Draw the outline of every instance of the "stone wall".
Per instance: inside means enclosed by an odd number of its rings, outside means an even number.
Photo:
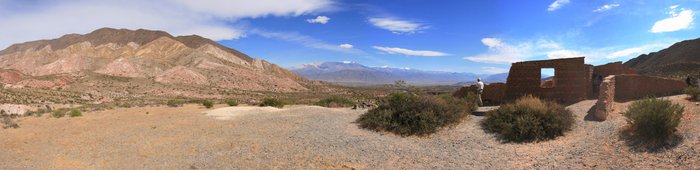
[[[653,96],[657,97],[681,94],[687,86],[685,82],[677,80],[664,78],[647,76],[635,75],[615,75],[615,100],[621,102],[633,100],[641,98],[648,96]]]
[[[503,103],[506,89],[506,84],[504,83],[492,83],[490,84],[486,84],[484,87],[484,91],[482,95],[482,100],[484,103],[484,105],[497,105]],[[477,89],[476,85],[472,85],[470,86],[466,86],[461,88],[453,94],[453,96],[458,97],[466,97],[469,92],[476,93],[476,89]]]
[[[564,103],[572,103],[587,99],[592,91],[592,84],[590,79],[592,66],[584,64],[584,56],[578,58],[574,58],[534,61],[521,62],[513,63],[510,70],[506,85],[505,100],[508,101],[513,100],[521,96],[529,94],[548,100],[552,100]],[[554,79],[554,87],[550,88],[544,88],[540,87],[541,81],[540,73],[542,68],[554,68],[555,72]]]
[[[615,93],[615,79],[613,74],[609,76],[605,77],[602,81],[600,85],[598,99],[595,106],[595,110],[593,113],[593,118],[599,121],[604,121],[610,113],[614,111],[613,109]]]

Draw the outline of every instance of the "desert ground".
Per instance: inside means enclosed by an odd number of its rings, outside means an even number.
[[[685,100],[683,95],[669,97],[672,101],[686,105],[685,115],[677,133],[682,137],[681,143],[668,149],[656,152],[640,151],[630,147],[620,133],[626,123],[621,114],[613,113],[607,121],[601,122],[584,120],[588,110],[595,104],[595,100],[584,101],[568,106],[576,115],[576,123],[573,130],[554,140],[543,142],[521,144],[500,142],[491,134],[485,133],[478,124],[483,116],[472,116],[457,126],[444,129],[433,135],[421,137],[402,137],[388,133],[375,132],[361,129],[354,122],[365,110],[354,110],[347,108],[326,108],[315,106],[288,106],[283,109],[247,106],[229,107],[218,105],[211,110],[195,104],[177,108],[161,107],[127,108],[86,113],[78,118],[22,117],[17,120],[20,125],[18,129],[0,129],[0,169],[236,169],[288,169],[292,168],[309,169],[524,169],[587,169],[591,168],[636,169],[691,169],[700,167],[700,106]],[[617,104],[617,113],[630,103]]]

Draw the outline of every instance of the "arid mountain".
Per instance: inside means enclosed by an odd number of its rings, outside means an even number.
[[[391,84],[398,80],[403,80],[412,85],[452,85],[459,82],[471,81],[475,81],[479,75],[467,73],[432,71],[428,71],[404,68],[378,67],[369,67],[353,62],[326,62],[322,63],[303,64],[289,69],[293,72],[305,78],[313,80],[319,80],[344,85],[360,86],[367,85]]]
[[[700,37],[699,39],[687,40],[680,42],[674,44],[668,48],[659,51],[641,55],[624,63],[627,66],[636,69],[642,74],[658,76],[662,76],[680,78],[684,77],[689,74],[698,74],[700,71]]]
[[[86,92],[91,94],[89,98],[129,96],[173,96],[196,97],[216,97],[221,92],[233,93],[252,92],[274,92],[281,93],[310,91],[304,84],[310,82],[293,73],[263,60],[252,58],[238,51],[223,46],[211,40],[196,35],[175,37],[165,32],[139,29],[135,30],[103,28],[84,35],[72,34],[63,36],[57,39],[35,41],[12,45],[0,52],[0,82],[7,88],[51,89],[56,90]]]

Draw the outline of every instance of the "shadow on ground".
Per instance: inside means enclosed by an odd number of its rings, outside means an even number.
[[[682,143],[684,139],[681,135],[673,134],[668,140],[664,141],[656,141],[645,139],[633,133],[631,127],[624,127],[619,133],[620,139],[624,140],[625,144],[629,146],[631,151],[636,152],[645,152],[656,153],[675,148]]]

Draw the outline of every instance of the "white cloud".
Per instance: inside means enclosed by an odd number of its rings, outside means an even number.
[[[405,33],[410,34],[415,33],[422,30],[427,29],[427,26],[426,26],[422,24],[409,21],[396,19],[392,18],[369,18],[369,22],[373,25],[380,28],[391,31],[392,33],[399,34]]]
[[[604,62],[624,60],[634,57],[638,55],[655,51],[665,48],[676,42],[675,40],[660,41],[634,47],[626,47],[622,48],[618,47],[591,48],[585,47],[580,47],[573,49],[564,48],[561,44],[554,41],[543,39],[527,41],[516,43],[508,43],[502,39],[494,38],[483,38],[482,43],[489,49],[485,52],[473,56],[463,57],[464,60],[475,62],[497,64],[508,64],[523,61],[543,58],[554,59],[580,57],[585,57],[586,63]]]
[[[352,48],[343,48],[342,46],[346,44],[337,45],[331,44],[314,38],[309,36],[304,35],[294,32],[275,32],[258,29],[254,29],[249,31],[250,34],[258,35],[267,38],[271,38],[285,41],[299,44],[306,47],[319,49],[340,52],[354,54],[362,54],[365,52],[360,50]]]
[[[253,1],[249,0],[172,0],[167,0],[165,2],[173,2],[177,5],[183,6],[191,11],[210,16],[225,18],[253,18],[269,16],[298,16],[315,12],[328,10],[333,8],[334,2],[329,0],[257,0]]]
[[[330,18],[326,16],[317,16],[316,18],[312,19],[307,19],[306,21],[310,23],[316,23],[325,24],[329,22]]]
[[[672,16],[658,21],[651,27],[651,32],[655,33],[668,32],[672,32],[690,28],[693,22],[694,18],[694,13],[692,10],[680,9],[682,11],[678,12],[677,11],[678,4],[670,7],[671,11],[668,13]]]
[[[341,48],[349,49],[353,48],[353,45],[349,44],[342,44],[338,46]]]
[[[532,55],[531,52],[534,46],[530,43],[523,43],[516,45],[505,43],[500,39],[496,38],[483,38],[481,41],[484,45],[488,47],[488,52],[473,56],[463,58],[470,61],[486,63],[507,64],[514,62],[521,61],[533,56]]]
[[[14,3],[18,4],[31,3],[31,5],[0,5],[0,11],[3,11],[0,23],[0,48],[6,47],[11,44],[42,39],[49,39],[56,38],[69,33],[87,33],[102,27],[137,29],[141,28],[166,31],[175,35],[186,35],[197,34],[215,40],[237,39],[245,34],[243,28],[234,26],[237,20],[244,18],[253,18],[271,16],[296,16],[324,11],[334,8],[332,0],[287,0],[283,1],[271,0],[246,1],[242,0],[231,1],[219,0],[192,1],[186,0],[145,1],[135,0],[109,1],[76,0],[66,1],[56,1],[42,0],[29,2],[18,0],[9,0],[2,3]]]
[[[400,54],[412,56],[426,56],[433,57],[442,56],[446,56],[449,54],[445,53],[436,51],[420,50],[414,50],[406,49],[402,48],[390,47],[372,46],[376,49],[390,54]]]
[[[482,71],[486,73],[492,74],[505,73],[509,72],[509,69],[496,67],[481,67]]]
[[[554,50],[556,51],[552,51],[546,52],[546,56],[551,59],[569,58],[578,57],[583,57],[584,55],[577,51],[569,50]]]
[[[501,46],[503,45],[500,39],[494,38],[483,38],[481,41],[482,43],[488,47],[492,48],[495,47]]]
[[[644,54],[651,52],[660,50],[661,49],[669,47],[673,43],[654,43],[652,44],[643,45],[641,46],[628,48],[611,52],[611,53],[606,56],[608,59],[629,58],[635,57],[639,55]]]
[[[607,11],[620,6],[620,4],[607,4],[605,5],[604,5],[595,10],[592,11],[594,12],[600,12]]]
[[[548,9],[546,10],[550,11],[554,11],[562,7],[562,6],[567,4],[570,3],[570,0],[557,0],[555,1],[549,5]]]

